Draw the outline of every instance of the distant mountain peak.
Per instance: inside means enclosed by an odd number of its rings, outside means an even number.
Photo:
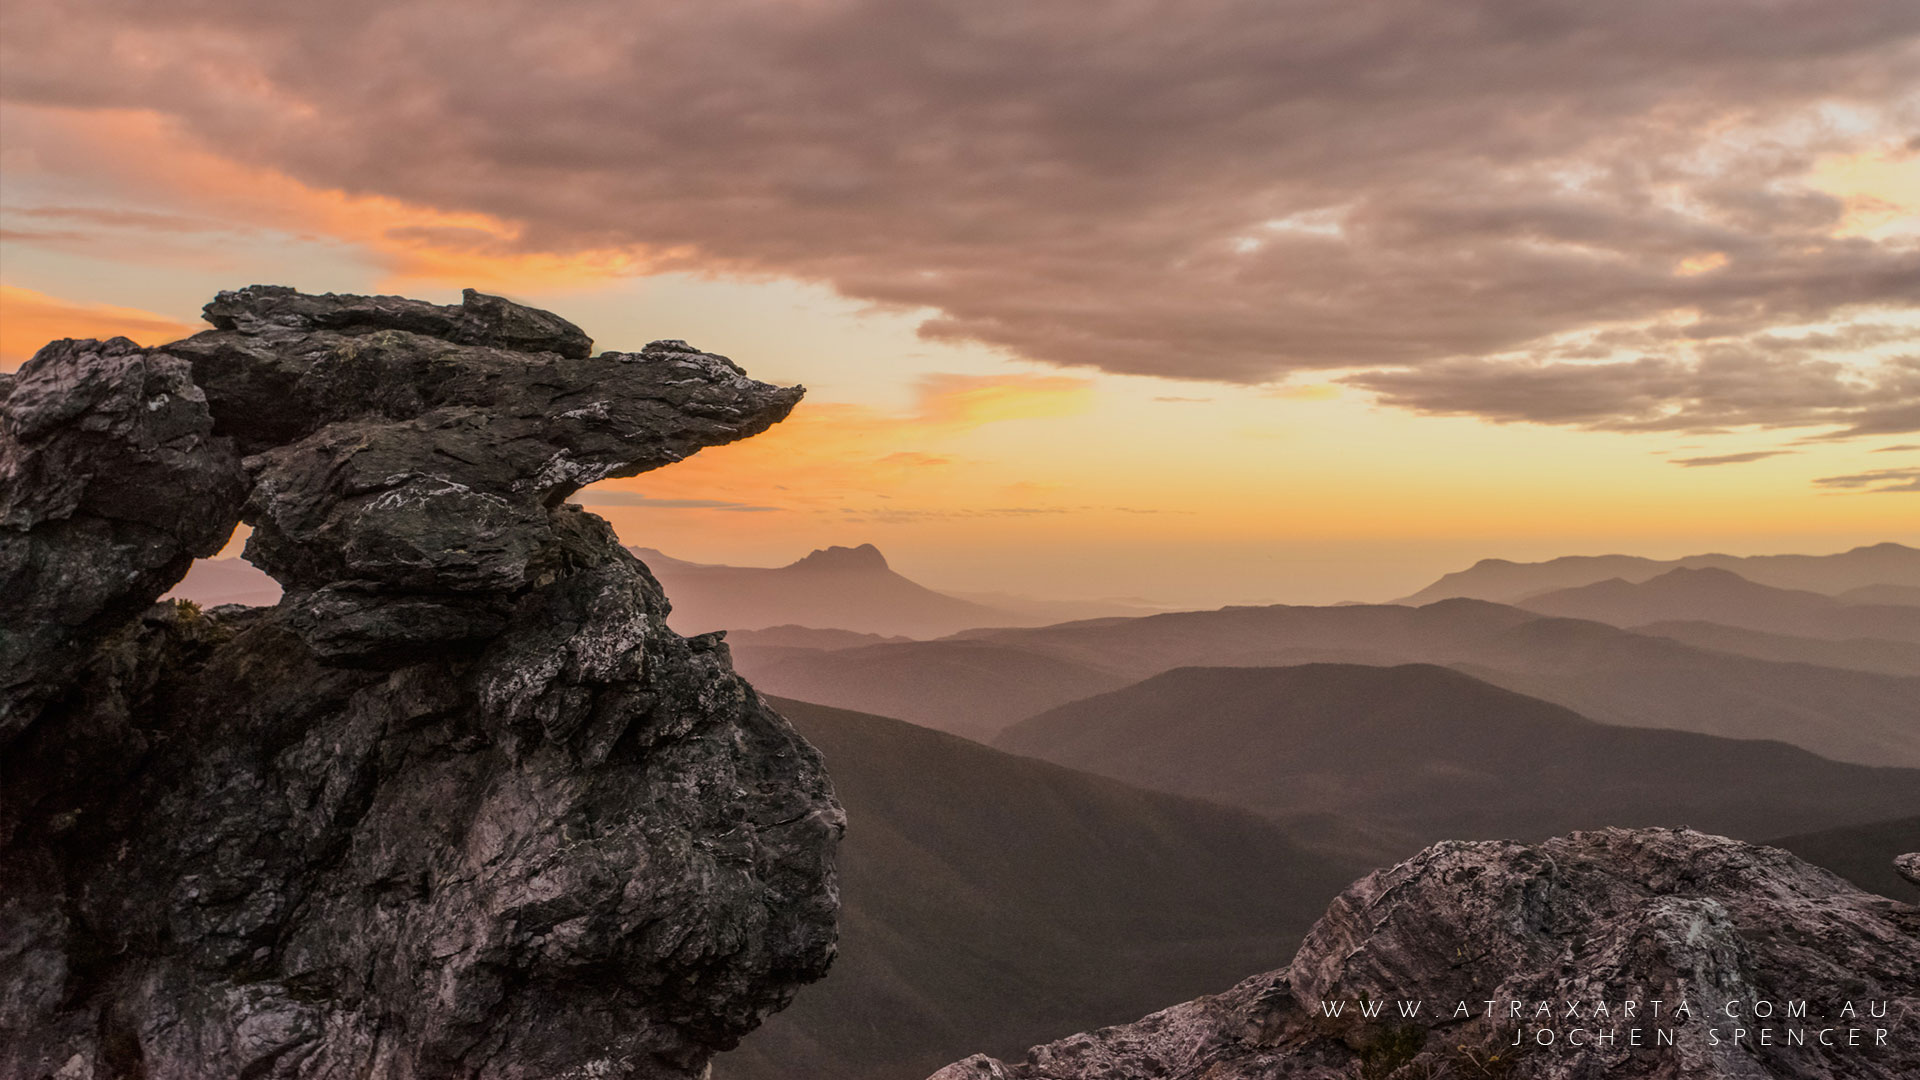
[[[834,546],[815,550],[789,566],[789,570],[803,568],[817,570],[850,571],[889,571],[890,567],[884,555],[872,543],[864,543],[856,547]]]
[[[1920,549],[1890,540],[1828,555],[1785,554],[1742,556],[1707,552],[1676,559],[1654,559],[1620,554],[1565,556],[1540,562],[1518,562],[1497,558],[1483,558],[1467,569],[1450,573],[1397,603],[1419,605],[1450,596],[1465,596],[1510,603],[1553,591],[1597,584],[1616,577],[1634,585],[1679,568],[1714,568],[1731,571],[1755,585],[1833,594],[1870,586],[1920,587]]]
[[[1716,566],[1682,566],[1666,572],[1651,579],[1647,584],[1664,580],[1668,582],[1714,583],[1762,588],[1768,587],[1760,586],[1733,570]]]

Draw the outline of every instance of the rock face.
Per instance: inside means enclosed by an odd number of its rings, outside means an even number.
[[[666,629],[667,598],[603,521],[565,502],[583,483],[654,469],[782,420],[802,393],[754,382],[729,361],[672,341],[591,358],[587,336],[559,317],[470,292],[458,307],[257,287],[223,294],[205,309],[214,330],[153,350],[123,340],[54,342],[0,387],[0,583],[27,614],[0,631],[0,1079],[691,1077],[827,968],[834,951],[833,849],[844,823],[817,754],[736,674],[718,636],[684,639]],[[219,549],[240,519],[253,526],[247,554],[286,589],[273,609],[154,604],[194,559]]]
[[[8,597],[9,615],[0,628],[0,745],[24,728],[45,699],[67,682],[90,648],[176,582],[195,558],[214,554],[232,532],[246,489],[232,439],[216,437],[207,403],[183,360],[117,339],[107,342],[63,340],[50,344],[4,386],[0,429],[0,594]]]
[[[1211,1080],[1474,1077],[1550,1080],[1613,1077],[1712,1078],[1900,1078],[1920,1075],[1920,909],[1862,891],[1781,851],[1685,830],[1610,830],[1561,837],[1539,844],[1445,842],[1359,881],[1337,899],[1306,939],[1289,968],[1248,979],[1225,993],[1179,1005],[1133,1023],[1037,1047],[1018,1065],[978,1056],[942,1069],[933,1080]]]

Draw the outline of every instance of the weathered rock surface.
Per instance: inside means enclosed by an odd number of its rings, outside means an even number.
[[[1176,1006],[1136,1022],[1034,1048],[1021,1064],[977,1056],[942,1069],[933,1080],[1210,1080],[1477,1077],[1547,1080],[1626,1077],[1699,1078],[1902,1078],[1920,1075],[1920,909],[1861,891],[1783,851],[1685,830],[1610,830],[1574,834],[1540,844],[1444,842],[1356,883],[1331,905],[1287,969],[1251,978],[1222,994]]]
[[[734,673],[718,637],[683,639],[666,629],[667,598],[602,521],[564,501],[585,482],[653,469],[777,423],[801,394],[749,380],[733,363],[673,341],[591,358],[587,336],[559,317],[470,292],[459,307],[258,287],[222,294],[206,311],[216,329],[154,350],[124,342],[55,342],[0,386],[0,584],[28,618],[6,620],[0,663],[0,1079],[689,1077],[826,969],[834,950],[833,849],[843,821],[817,754]],[[287,590],[277,608],[211,610],[152,602],[244,519],[254,527],[247,553]]]
[[[49,344],[1,389],[6,403],[0,419],[0,596],[7,597],[8,617],[0,622],[0,745],[23,729],[96,643],[176,582],[195,558],[213,555],[231,534],[246,489],[232,439],[214,435],[211,413],[185,361],[116,339],[107,342],[64,340]]]

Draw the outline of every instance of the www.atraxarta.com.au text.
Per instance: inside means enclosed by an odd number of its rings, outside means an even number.
[[[1616,1047],[1673,1046],[1677,1026],[1702,1020],[1708,1045],[1741,1044],[1772,1046],[1886,1047],[1892,1031],[1869,1021],[1884,1020],[1889,1015],[1888,1001],[1842,1001],[1836,1009],[1811,1010],[1807,1000],[1732,1000],[1711,1009],[1682,999],[1671,1003],[1661,999],[1531,1001],[1515,999],[1453,1002],[1450,1009],[1430,1010],[1422,1000],[1362,1000],[1319,1001],[1319,1014],[1328,1019],[1355,1018],[1370,1020],[1468,1019],[1479,1017],[1516,1024],[1512,1045]]]

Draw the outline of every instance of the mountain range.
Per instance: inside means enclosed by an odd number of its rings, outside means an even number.
[[[1251,809],[1282,823],[1301,816],[1328,813],[1400,833],[1405,855],[1441,838],[1538,840],[1570,829],[1680,824],[1751,840],[1892,818],[1914,809],[1920,771],[1837,763],[1784,743],[1596,723],[1565,708],[1506,690],[1447,668],[1423,664],[1383,667],[1343,664],[1311,664],[1276,668],[1183,668],[1041,714],[1001,733],[997,747],[1162,791],[1204,797]]]
[[[1179,666],[1273,666],[1319,661],[1375,664],[1440,663],[1605,722],[1788,741],[1832,758],[1865,763],[1920,764],[1920,607],[1880,601],[1902,597],[1903,585],[1854,586],[1845,598],[1755,583],[1724,569],[1669,568],[1636,584],[1624,577],[1536,595],[1518,607],[1461,599],[1424,605],[1281,606],[1107,617],[1033,627],[1020,615],[929,590],[894,572],[877,549],[866,546],[820,550],[786,567],[761,569],[686,563],[643,548],[640,555],[666,584],[675,606],[671,621],[684,632],[731,629],[739,668],[770,693],[897,717],[984,740],[1027,716]],[[245,562],[229,559],[198,562],[174,593],[212,604],[273,602],[278,586]],[[1913,549],[1885,543],[1838,556],[1749,559],[1741,564],[1780,573],[1874,574],[1898,572]],[[953,635],[938,641],[909,640],[939,632]]]
[[[933,591],[893,571],[880,551],[870,543],[854,547],[827,547],[782,567],[760,568],[686,562],[649,548],[630,548],[664,585],[674,607],[669,622],[682,634],[696,634],[715,630],[756,629],[788,624],[919,638],[940,636],[971,627],[1030,623],[1008,612]]]
[[[1814,591],[1780,588],[1757,583],[1728,570],[1713,568],[1678,568],[1639,583],[1620,578],[1536,595],[1517,602],[1518,607],[1548,615],[1595,620],[1626,628],[1664,621],[1700,621],[1769,633],[1832,640],[1864,639],[1920,643],[1920,606],[1850,602]]]
[[[1695,620],[1676,620],[1644,624],[1635,628],[1638,633],[1668,638],[1702,649],[1742,655],[1760,659],[1907,676],[1920,675],[1920,643],[1866,639],[1835,640],[1775,634]]]
[[[998,593],[965,598],[929,589],[896,572],[874,544],[819,549],[784,567],[760,568],[686,562],[650,548],[631,548],[665,586],[675,608],[669,619],[678,631],[691,634],[717,630],[756,630],[783,625],[837,629],[882,635],[930,639],[977,627],[1042,625],[1078,618],[1152,612],[1151,608],[1116,602],[1045,601]]]
[[[1084,621],[1047,627],[977,630],[934,642],[878,644],[847,650],[786,651],[774,658],[745,649],[735,656],[742,672],[773,690],[835,706],[879,711],[983,739],[1035,713],[1060,705],[1077,687],[1108,691],[1180,666],[1271,667],[1322,661],[1380,665],[1427,663],[1450,666],[1507,689],[1550,701],[1602,723],[1693,731],[1735,738],[1774,738],[1838,760],[1920,767],[1920,678],[1743,657],[1585,620],[1544,617],[1519,608],[1471,600],[1450,600],[1417,608],[1392,605],[1244,607]]]
[[[887,643],[849,648],[822,649],[744,644],[731,648],[736,667],[764,692],[844,708],[891,716],[985,742],[1017,718],[1126,685],[1131,679],[1107,668],[1029,649],[987,641],[952,639]]]
[[[1450,598],[1469,598],[1509,603],[1548,591],[1582,586],[1618,577],[1629,582],[1642,582],[1674,569],[1716,568],[1732,571],[1751,581],[1772,586],[1834,594],[1875,586],[1920,587],[1920,549],[1889,542],[1824,556],[1793,554],[1744,557],[1709,553],[1666,561],[1625,555],[1567,556],[1536,563],[1522,563],[1501,559],[1483,559],[1469,569],[1449,574],[1398,602],[1417,605]]]

